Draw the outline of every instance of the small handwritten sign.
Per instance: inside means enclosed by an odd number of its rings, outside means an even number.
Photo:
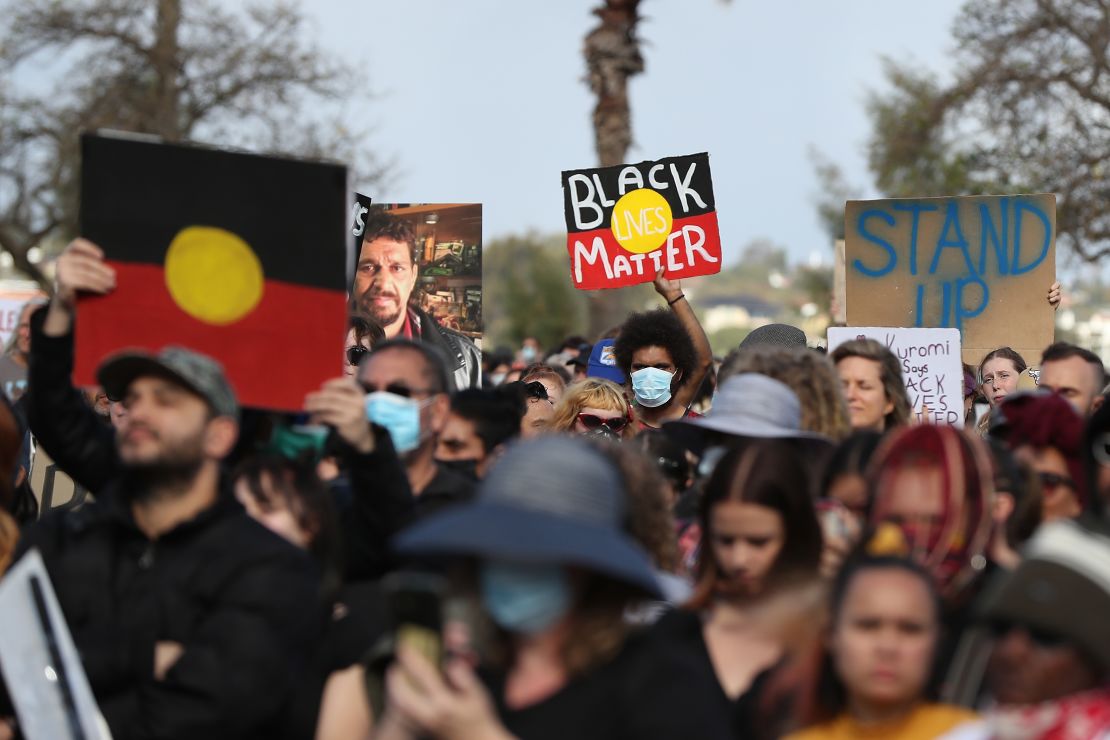
[[[859,338],[875,339],[889,349],[899,360],[906,389],[916,420],[963,427],[963,372],[961,360],[960,332],[953,328],[830,327],[828,331],[828,349],[830,353],[842,343]]]

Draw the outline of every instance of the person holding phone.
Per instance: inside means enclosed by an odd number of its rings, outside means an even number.
[[[469,577],[455,576],[456,589],[473,582],[483,612],[495,628],[497,647],[483,653],[478,671],[465,659],[449,656],[438,664],[423,651],[400,639],[395,662],[386,674],[386,706],[380,717],[371,717],[363,693],[361,723],[321,725],[317,738],[373,736],[382,740],[427,737],[449,740],[468,738],[729,738],[726,704],[718,699],[689,657],[647,634],[635,632],[625,618],[626,609],[660,593],[648,556],[621,529],[627,514],[625,484],[613,462],[582,440],[548,436],[511,448],[482,484],[476,500],[424,520],[399,535],[394,544],[403,555],[468,557]],[[332,696],[325,704],[349,709],[349,703]]]

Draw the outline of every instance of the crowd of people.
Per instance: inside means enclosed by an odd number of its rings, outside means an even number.
[[[115,738],[689,738],[1110,739],[1110,392],[1102,360],[1081,347],[1057,342],[1032,359],[1001,346],[964,371],[964,428],[917,421],[895,356],[875,340],[851,340],[827,354],[798,328],[776,323],[756,329],[724,358],[715,357],[679,282],[656,276],[660,309],[636,313],[602,337],[573,336],[549,349],[526,337],[518,350],[485,351],[410,306],[419,249],[409,230],[387,218],[366,228],[351,294],[351,316],[335,377],[307,396],[300,416],[242,408],[218,361],[182,347],[109,356],[97,371],[98,389],[77,389],[72,381],[78,294],[111,294],[116,278],[98,246],[78,238],[57,260],[56,289],[48,304],[29,306],[8,363],[25,369],[25,393],[9,392],[0,406],[0,568],[37,549],[45,563],[100,711]],[[26,480],[30,457],[39,450],[92,496],[80,507],[41,512]],[[12,684],[32,677],[7,674],[0,738],[20,736]]]

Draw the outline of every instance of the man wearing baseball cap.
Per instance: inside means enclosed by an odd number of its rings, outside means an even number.
[[[97,700],[115,738],[160,737],[267,737],[292,690],[297,670],[313,646],[319,629],[319,611],[307,607],[318,599],[319,575],[310,557],[251,519],[233,497],[221,474],[221,461],[231,453],[239,433],[237,397],[216,360],[180,347],[167,347],[158,353],[126,352],[110,358],[97,370],[98,383],[127,409],[110,446],[105,447],[105,426],[87,406],[75,405],[67,417],[38,420],[40,426],[64,426],[67,434],[100,439],[88,449],[102,453],[97,501],[78,510],[45,518],[27,532],[19,551],[40,550]],[[111,272],[94,245],[78,239],[59,262],[59,290],[35,328],[49,343],[71,343],[73,300],[76,290],[110,289]]]

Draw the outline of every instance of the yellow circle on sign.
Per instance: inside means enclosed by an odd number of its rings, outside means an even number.
[[[635,253],[645,253],[653,251],[664,244],[671,232],[673,220],[671,208],[664,197],[656,191],[642,188],[628,192],[619,199],[614,206],[611,219],[611,230],[618,243],[627,251]]]
[[[217,227],[191,226],[182,230],[174,237],[166,254],[164,271],[167,288],[177,305],[190,316],[209,324],[226,325],[241,319],[257,306],[263,295],[264,276],[260,260],[247,243],[234,233]]]

